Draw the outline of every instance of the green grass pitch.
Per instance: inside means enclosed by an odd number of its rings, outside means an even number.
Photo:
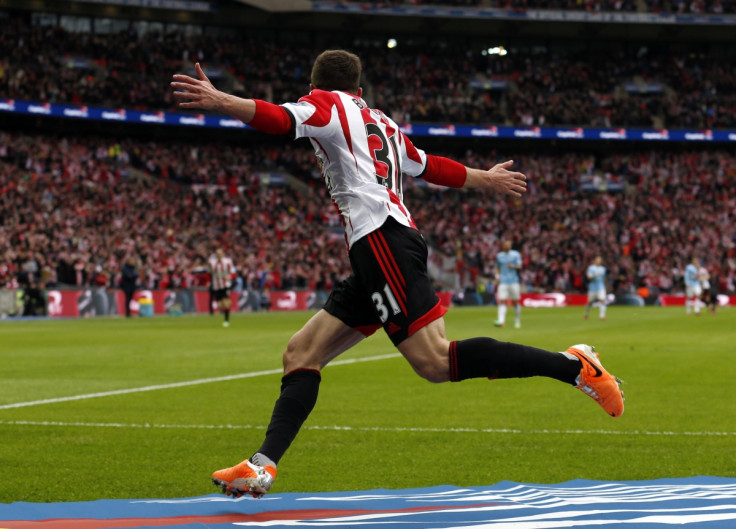
[[[492,327],[496,308],[453,308],[445,318],[450,340],[485,335],[559,351],[580,342],[595,344],[605,366],[625,381],[626,411],[620,419],[609,418],[589,397],[556,381],[540,378],[433,385],[417,377],[381,332],[364,341],[324,370],[319,403],[281,463],[273,493],[412,488],[446,484],[464,486],[491,484],[506,480],[535,483],[556,483],[572,479],[631,480],[702,475],[736,477],[735,310],[726,308],[715,315],[686,316],[684,307],[609,307],[608,321],[598,321],[596,308],[584,322],[581,308],[524,310],[522,329]],[[0,501],[78,501],[105,498],[186,497],[217,492],[208,479],[212,471],[241,461],[260,445],[279,389],[281,353],[289,337],[311,314],[305,312],[236,314],[229,329],[221,328],[221,316],[0,322]]]

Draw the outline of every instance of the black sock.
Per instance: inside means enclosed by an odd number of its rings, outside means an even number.
[[[450,374],[452,382],[472,378],[521,378],[535,376],[544,376],[556,379],[573,385],[581,367],[579,360],[573,360],[563,354],[551,352],[533,347],[507,342],[501,342],[491,338],[475,338],[450,342]]]
[[[275,463],[279,461],[291,444],[316,403],[321,377],[319,371],[307,369],[290,372],[282,378],[281,393],[275,404],[272,416],[266,433],[266,437],[261,447],[257,452],[262,453]]]
[[[226,322],[229,321],[229,316],[230,312],[229,309],[225,309],[224,312],[224,317]]]

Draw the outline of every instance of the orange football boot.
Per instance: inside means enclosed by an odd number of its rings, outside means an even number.
[[[259,498],[269,491],[273,483],[277,473],[277,469],[272,465],[260,466],[254,464],[247,459],[232,467],[216,471],[212,475],[212,481],[214,485],[222,489],[222,492],[229,496],[239,497],[245,494],[250,494],[255,498]]]
[[[624,402],[623,393],[620,388],[621,380],[607,372],[600,363],[598,355],[590,345],[579,344],[568,348],[566,352],[579,358],[582,364],[580,373],[576,380],[576,387],[595,400],[611,417],[620,417],[624,411]]]

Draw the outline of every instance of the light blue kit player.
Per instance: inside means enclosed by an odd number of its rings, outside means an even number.
[[[520,329],[521,325],[520,283],[519,272],[522,266],[521,254],[518,251],[511,249],[511,241],[507,240],[502,242],[502,251],[497,255],[496,262],[496,277],[498,282],[497,291],[498,318],[494,323],[495,326],[501,327],[505,325],[505,321],[507,309],[507,305],[511,300],[514,304],[515,316],[515,327]]]
[[[691,263],[687,265],[685,269],[684,278],[686,293],[686,314],[690,314],[693,310],[696,315],[700,315],[702,288],[700,273],[700,262],[698,258],[694,257]]]
[[[599,315],[601,320],[606,320],[606,276],[607,272],[606,267],[602,265],[602,256],[596,256],[593,263],[587,268],[586,275],[588,282],[588,300],[585,309],[584,318],[588,319],[590,309],[594,304],[598,303],[599,307]]]

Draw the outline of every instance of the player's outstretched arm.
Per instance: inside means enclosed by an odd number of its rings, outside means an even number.
[[[465,187],[487,189],[516,197],[520,197],[527,190],[525,174],[508,170],[513,164],[512,160],[507,161],[496,165],[489,170],[485,170],[468,167],[456,161],[446,157],[427,154],[427,161],[424,171],[420,176],[427,181],[439,185],[455,188]]]
[[[527,191],[526,176],[522,173],[508,170],[513,166],[513,159],[505,162],[497,164],[488,170],[477,169],[466,167],[467,176],[463,187],[487,189],[516,197],[519,197]]]
[[[182,74],[174,74],[171,86],[174,90],[173,95],[179,108],[186,109],[193,109],[210,110],[228,115],[246,123],[250,122],[256,114],[256,102],[252,99],[245,99],[225,93],[216,89],[204,73],[199,63],[195,63],[195,69],[198,79]]]

